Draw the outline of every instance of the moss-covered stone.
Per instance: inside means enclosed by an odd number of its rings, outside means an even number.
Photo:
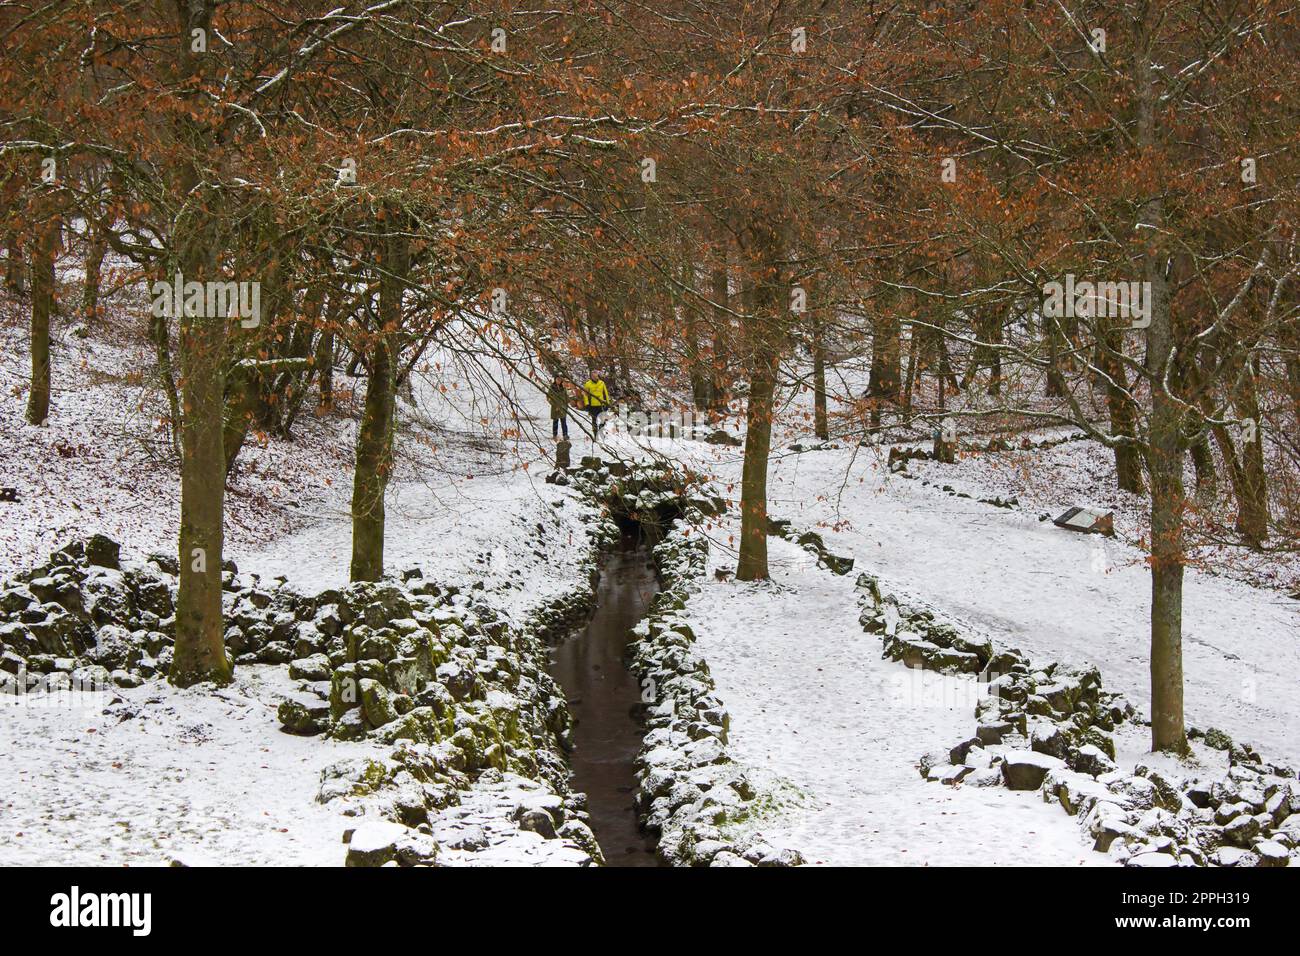
[[[398,714],[394,705],[392,693],[380,682],[371,678],[361,678],[359,683],[362,710],[367,724],[373,728],[381,727],[397,719]]]

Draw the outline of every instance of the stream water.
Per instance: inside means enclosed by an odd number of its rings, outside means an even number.
[[[624,663],[632,627],[645,615],[658,587],[648,548],[630,536],[603,561],[594,612],[584,628],[554,649],[551,672],[565,692],[575,722],[573,751],[568,755],[575,788],[587,794],[590,823],[609,866],[659,866],[653,840],[639,830],[633,802],[635,759],[642,742],[643,728],[638,716],[641,695],[639,685]]]

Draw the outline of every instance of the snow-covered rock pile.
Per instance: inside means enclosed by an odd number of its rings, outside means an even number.
[[[827,549],[821,535],[812,531],[799,532],[793,528],[790,521],[785,519],[776,519],[768,517],[768,535],[776,536],[799,546],[806,552],[815,556],[817,560],[817,565],[837,575],[846,575],[854,569],[855,558],[835,555]]]
[[[1201,865],[1288,865],[1290,857],[1300,858],[1300,787],[1292,769],[1266,763],[1249,745],[1236,745],[1221,731],[1190,732],[1210,749],[1228,752],[1227,774],[1212,780],[1169,766],[1137,765],[1132,773],[1118,767],[1112,730],[1135,714],[1123,696],[1104,692],[1097,668],[1077,669],[1054,663],[1037,668],[1018,649],[995,650],[990,642],[970,640],[926,610],[913,610],[881,591],[877,579],[864,573],[857,581],[863,630],[883,636],[885,655],[911,666],[974,674],[987,681],[988,693],[975,704],[976,734],[945,752],[924,755],[917,764],[924,778],[949,785],[1004,786],[1017,790],[1035,790],[1079,819],[1097,849],[1133,866]]]
[[[452,824],[465,791],[500,782],[516,802],[496,807],[500,821],[545,839],[559,839],[590,863],[600,852],[586,823],[581,794],[570,794],[563,752],[571,734],[571,719],[564,696],[547,671],[544,640],[592,599],[586,590],[569,601],[552,602],[524,627],[516,628],[471,593],[420,580],[408,588],[389,581],[360,584],[320,594],[315,619],[300,627],[290,675],[300,680],[298,692],[280,705],[279,716],[286,729],[296,733],[325,733],[337,739],[375,738],[394,747],[387,760],[345,761],[325,773],[319,799],[374,795],[370,811],[418,832],[405,838],[423,847],[431,834],[460,832]],[[367,861],[430,862],[398,840],[389,841],[381,854],[372,849],[379,836],[398,834],[398,830],[364,831],[363,852],[349,851],[349,865],[364,865]],[[481,820],[454,841],[463,852],[494,842],[474,836]]]
[[[97,690],[112,686],[136,687],[143,679],[166,671],[171,663],[174,623],[175,579],[164,570],[167,558],[153,555],[145,562],[122,562],[118,544],[101,534],[75,541],[52,553],[47,562],[0,584],[0,693],[25,693],[30,691]]]
[[[592,500],[601,504],[615,517],[637,523],[653,541],[689,509],[694,509],[700,517],[718,515],[725,511],[727,501],[701,476],[681,469],[668,462],[606,462],[594,457],[586,457],[573,479],[574,486]]]

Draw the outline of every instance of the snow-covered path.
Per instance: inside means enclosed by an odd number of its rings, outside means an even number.
[[[918,671],[881,658],[879,640],[859,629],[851,580],[809,566],[802,551],[771,538],[775,586],[711,582],[688,604],[688,613],[723,700],[731,713],[731,754],[749,770],[760,787],[794,804],[756,827],[772,845],[797,847],[810,862],[844,865],[1098,865],[1109,861],[1085,844],[1075,821],[1034,794],[999,788],[951,788],[922,780],[915,763],[924,752],[949,748],[973,732],[973,684],[968,679]]]
[[[1106,688],[1123,692],[1144,712],[1149,706],[1148,669],[1149,575],[1139,552],[1118,542],[1066,532],[1023,512],[1003,510],[946,494],[915,479],[884,478],[871,456],[860,455],[850,471],[848,452],[822,452],[781,460],[773,466],[773,512],[803,527],[849,519],[842,531],[821,529],[831,550],[856,556],[859,569],[880,573],[893,589],[926,600],[953,617],[977,624],[997,639],[1043,659],[1099,667]],[[1189,568],[1186,576],[1184,618],[1185,707],[1189,724],[1203,728],[1217,726],[1284,761],[1300,764],[1300,602]]]

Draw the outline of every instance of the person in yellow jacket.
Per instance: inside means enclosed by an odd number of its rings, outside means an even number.
[[[599,369],[593,369],[591,376],[583,385],[583,404],[591,418],[593,439],[597,436],[599,429],[599,416],[610,403],[609,392]]]

